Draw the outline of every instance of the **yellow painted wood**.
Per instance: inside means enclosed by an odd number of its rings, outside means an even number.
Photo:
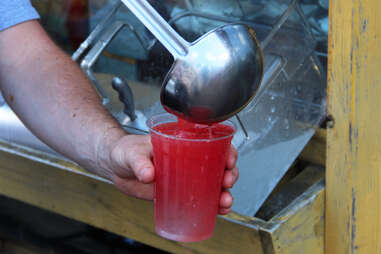
[[[313,177],[316,180],[297,178],[301,181],[292,182],[295,187],[306,182],[314,185],[269,221],[265,221],[255,218],[232,213],[224,219],[218,219],[215,235],[212,239],[200,243],[186,244],[169,241],[159,237],[154,233],[153,224],[153,208],[152,203],[128,197],[116,190],[113,185],[100,179],[88,174],[77,166],[69,162],[9,144],[0,141],[0,194],[4,195],[112,232],[131,238],[149,245],[175,253],[240,253],[273,254],[300,254],[304,253],[321,254],[323,249],[324,223],[324,184],[320,181],[323,177],[321,169],[316,168],[317,172],[321,177]]]
[[[286,208],[279,214],[270,220],[261,233],[264,243],[265,253],[280,254],[324,254],[324,225],[325,220],[324,216],[325,206],[325,189],[323,181],[322,179],[309,189],[305,193]],[[325,176],[322,175],[321,179]]]
[[[326,254],[375,254],[381,253],[381,185],[380,179],[381,161],[381,39],[381,0],[375,0],[351,1],[347,0],[335,0],[330,2],[330,28],[328,78],[328,111],[333,116],[335,125],[327,131],[326,220]]]
[[[0,142],[0,194],[22,201],[106,230],[128,237],[155,247],[163,249],[173,253],[214,253],[218,254],[245,253],[251,253],[262,254],[262,245],[255,218],[246,217],[236,214],[232,214],[226,219],[219,218],[216,227],[214,237],[204,242],[185,244],[166,240],[156,235],[154,231],[153,210],[153,202],[143,201],[129,197],[121,193],[111,184],[85,174],[72,164],[48,157],[36,156],[33,152],[27,153],[23,150]]]

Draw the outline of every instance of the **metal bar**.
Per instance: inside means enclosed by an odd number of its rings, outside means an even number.
[[[264,50],[267,46],[270,41],[279,30],[280,28],[289,17],[294,10],[297,2],[297,0],[294,0],[289,6],[287,9],[282,15],[273,27],[273,28],[271,31],[261,43],[261,48]]]
[[[250,138],[245,126],[241,120],[238,114],[235,115],[235,116],[239,124],[243,131],[246,138],[247,139],[249,139]]]
[[[73,53],[72,58],[73,61],[77,61],[89,47],[91,44],[95,39],[103,30],[106,24],[113,16],[118,10],[122,4],[122,3],[118,1],[113,7],[103,20],[98,23],[94,29],[90,34],[85,41],[83,41],[78,49]]]

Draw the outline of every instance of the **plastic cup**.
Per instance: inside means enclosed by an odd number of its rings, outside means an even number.
[[[154,200],[155,214],[155,230],[162,237],[176,241],[189,242],[201,241],[210,238],[213,234],[217,216],[224,172],[232,138],[236,129],[233,123],[229,121],[220,123],[230,128],[230,133],[219,137],[198,138],[194,136],[190,137],[179,137],[178,133],[159,130],[156,128],[162,124],[177,122],[177,118],[169,114],[159,114],[146,121],[150,130],[155,168],[155,196]]]

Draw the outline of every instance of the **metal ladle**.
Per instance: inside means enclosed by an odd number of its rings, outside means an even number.
[[[143,0],[121,0],[130,10],[163,45],[174,56],[174,63],[164,80],[161,90],[161,102],[167,111],[187,120],[200,123],[211,123],[221,121],[229,118],[244,108],[254,96],[260,85],[263,73],[263,55],[253,29],[243,24],[230,24],[219,27],[207,33],[194,42],[190,43],[184,40],[156,11],[147,1]]]

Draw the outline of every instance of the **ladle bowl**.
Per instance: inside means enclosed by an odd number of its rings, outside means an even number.
[[[197,40],[191,43],[183,39],[156,11],[146,0],[121,0],[131,11],[162,44],[174,56],[174,63],[165,78],[161,90],[161,103],[167,111],[189,121],[200,123],[210,123],[222,121],[234,115],[244,108],[254,96],[260,85],[263,74],[263,55],[253,29],[243,24],[228,24],[217,28],[204,35]]]
[[[218,28],[208,33],[190,45],[187,55],[176,59],[164,80],[161,92],[161,101],[166,110],[192,122],[207,123],[222,121],[236,114],[246,106],[254,96],[260,85],[263,73],[263,56],[253,30],[245,25],[241,24],[230,24]]]

